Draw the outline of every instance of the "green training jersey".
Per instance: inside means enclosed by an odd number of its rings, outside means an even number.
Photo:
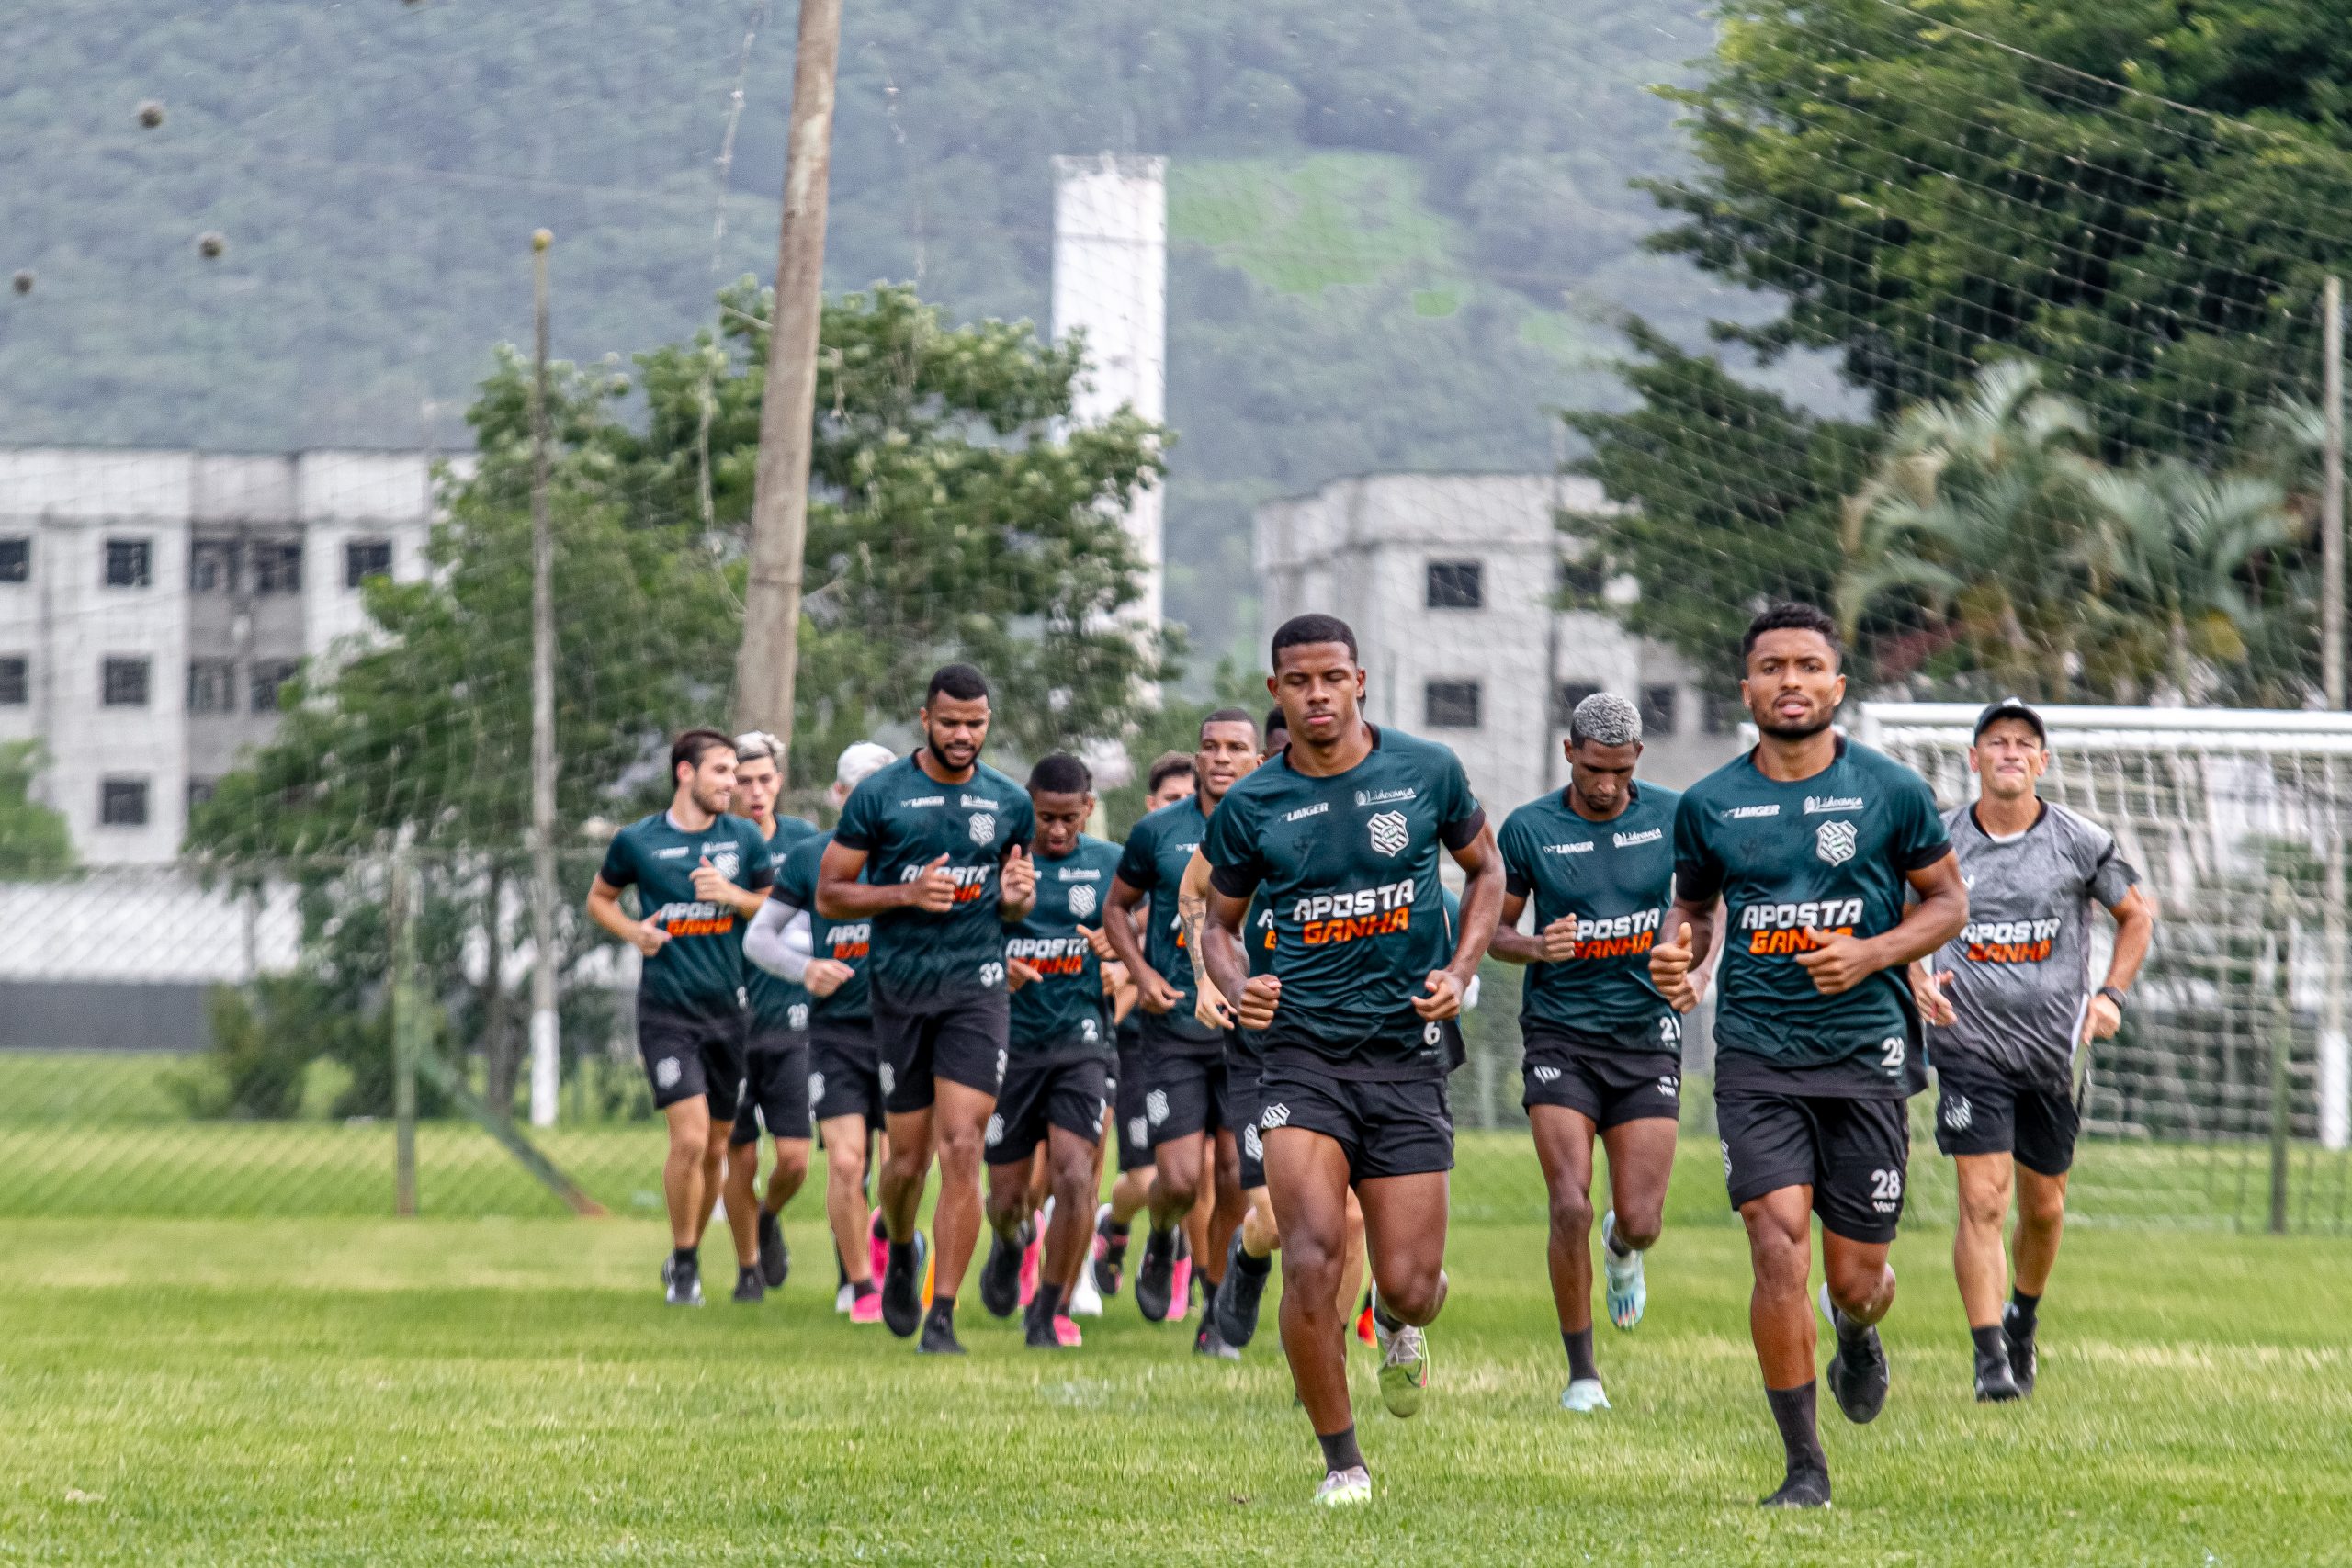
[[[1003,859],[1034,837],[1034,813],[1024,788],[984,763],[961,784],[944,784],[928,775],[912,754],[880,769],[859,784],[846,802],[833,840],[868,855],[864,879],[877,886],[914,881],[940,855],[956,884],[955,907],[941,915],[910,908],[888,908],[872,918],[867,973],[873,1000],[904,1010],[930,1010],[1003,988],[1004,925],[1000,917],[1000,874]]]
[[[810,998],[810,1018],[817,1021],[865,1025],[871,1021],[865,965],[868,953],[870,922],[864,919],[842,921],[831,920],[815,908],[815,893],[823,850],[834,838],[830,829],[806,836],[787,852],[777,871],[775,897],[808,913],[811,927],[811,958],[829,958],[852,967],[852,976],[829,996]]]
[[[1637,782],[1623,812],[1608,821],[1593,821],[1577,813],[1565,789],[1544,795],[1512,811],[1498,835],[1510,895],[1532,898],[1537,933],[1562,918],[1576,920],[1577,953],[1566,961],[1526,965],[1521,1014],[1522,1028],[1548,1027],[1575,1037],[1640,1050],[1679,1050],[1679,1020],[1649,979],[1648,960],[1668,913],[1673,874],[1673,826],[1680,795],[1673,791]]]
[[[1010,1004],[1010,1054],[1012,1059],[1038,1062],[1098,1055],[1109,1059],[1113,1053],[1111,1024],[1100,963],[1078,927],[1097,928],[1121,854],[1120,846],[1082,834],[1069,854],[1058,859],[1036,858],[1037,897],[1029,916],[1006,928],[1004,950],[1007,960],[1021,960],[1042,976],[1012,992]]]
[[[1724,897],[1715,1024],[1718,1085],[1756,1080],[1860,1098],[1899,1098],[1922,1087],[1916,1017],[1901,966],[1873,974],[1848,992],[1824,997],[1796,958],[1816,948],[1808,929],[1870,939],[1898,924],[1906,900],[1907,875],[1949,855],[1951,845],[1931,794],[1918,775],[1891,759],[1840,738],[1831,767],[1807,779],[1786,783],[1767,779],[1745,755],[1707,776],[1682,796],[1673,826],[1678,897],[1693,904]]]
[[[701,832],[690,833],[675,826],[665,809],[623,828],[614,836],[599,873],[604,882],[617,888],[637,887],[640,915],[669,933],[669,941],[643,964],[639,991],[640,1003],[697,1019],[741,1013],[745,969],[737,912],[729,906],[696,898],[692,874],[705,861],[735,886],[756,891],[771,886],[774,867],[767,841],[750,819],[723,814]]]
[[[797,1032],[806,1028],[809,1014],[809,998],[802,987],[747,962],[742,965],[753,1038],[781,1031]],[[779,874],[792,847],[818,833],[814,825],[799,818],[780,817],[766,843]]]
[[[1118,865],[1118,880],[1149,897],[1148,919],[1145,921],[1144,960],[1179,992],[1181,1000],[1164,1015],[1145,1014],[1144,1022],[1157,1046],[1174,1056],[1214,1058],[1222,1051],[1222,1032],[1201,1026],[1194,1015],[1198,987],[1183,936],[1177,902],[1182,876],[1194,851],[1200,847],[1210,822],[1194,795],[1147,814],[1130,833]]]
[[[1372,728],[1373,750],[1362,762],[1340,775],[1317,779],[1295,770],[1288,750],[1235,784],[1211,818],[1204,848],[1217,891],[1235,899],[1265,890],[1275,938],[1271,971],[1283,986],[1272,1025],[1260,1036],[1270,1059],[1292,1058],[1349,1078],[1392,1080],[1442,1077],[1449,1058],[1445,1031],[1412,1010],[1430,974],[1452,958],[1439,874],[1440,849],[1463,847],[1476,839],[1484,819],[1462,767],[1450,749],[1391,729]]]

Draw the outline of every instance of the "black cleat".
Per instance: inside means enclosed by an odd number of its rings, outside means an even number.
[[[2002,1334],[2007,1351],[2008,1365],[2018,1396],[2030,1396],[2034,1391],[2038,1370],[2038,1355],[2035,1328],[2031,1324],[2019,1328],[2013,1309],[2005,1307],[2002,1324]]]
[[[978,1281],[983,1306],[997,1319],[1009,1318],[1020,1306],[1020,1280],[1022,1258],[1031,1236],[1031,1227],[1026,1222],[1011,1240],[996,1232]]]
[[[1147,1321],[1157,1323],[1167,1320],[1172,1298],[1177,1232],[1151,1232],[1146,1239],[1143,1256],[1135,1278],[1135,1294],[1139,1312]]]
[[[1116,1296],[1121,1284],[1128,1242],[1125,1236],[1114,1237],[1111,1226],[1111,1206],[1106,1203],[1098,1208],[1091,1266],[1097,1292],[1106,1299]]]
[[[732,1301],[743,1304],[758,1304],[763,1300],[765,1286],[760,1268],[756,1267],[739,1268],[739,1275],[732,1292]]]
[[[1990,1356],[1980,1353],[1975,1358],[1973,1382],[1974,1397],[1978,1403],[2005,1403],[2017,1401],[2022,1397],[2022,1391],[2015,1378],[2007,1355]]]
[[[1196,1356],[1227,1360],[1238,1360],[1241,1359],[1239,1350],[1227,1343],[1220,1337],[1215,1325],[1205,1314],[1196,1334],[1193,1350]]]
[[[1779,1490],[1759,1500],[1759,1507],[1828,1507],[1832,1503],[1830,1480],[1826,1471],[1790,1470]]]
[[[1032,1307],[1023,1314],[1025,1347],[1030,1349],[1058,1350],[1063,1348],[1051,1316],[1040,1314]]]
[[[762,1210],[758,1221],[757,1242],[759,1272],[767,1289],[781,1289],[786,1282],[790,1268],[789,1253],[776,1215]]]
[[[889,1247],[890,1258],[881,1285],[881,1309],[884,1322],[893,1335],[903,1339],[915,1334],[921,1325],[922,1314],[922,1284],[928,1241],[919,1231],[910,1247],[902,1250],[907,1262],[901,1267],[901,1248]]]
[[[1874,1419],[1885,1404],[1891,1382],[1891,1371],[1875,1325],[1858,1329],[1849,1328],[1850,1321],[1836,1309],[1824,1284],[1819,1298],[1821,1307],[1831,1322],[1838,1348],[1828,1367],[1825,1380],[1842,1414],[1852,1424],[1864,1425]]]
[[[1226,1344],[1238,1349],[1250,1344],[1258,1326],[1262,1293],[1272,1270],[1269,1267],[1253,1275],[1240,1265],[1244,1255],[1240,1235],[1237,1232],[1228,1250],[1225,1277],[1213,1304],[1214,1319],[1219,1338]]]
[[[701,1306],[704,1301],[699,1277],[698,1265],[691,1260],[682,1263],[674,1256],[663,1263],[662,1274],[666,1303],[674,1306]]]
[[[967,1353],[956,1335],[952,1317],[934,1312],[925,1318],[918,1348],[920,1354],[961,1356]]]

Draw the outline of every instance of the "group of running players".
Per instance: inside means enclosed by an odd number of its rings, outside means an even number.
[[[2050,756],[2042,717],[2015,699],[1984,709],[1969,751],[1980,798],[1941,813],[1923,780],[1834,728],[1846,689],[1835,623],[1813,606],[1783,604],[1758,615],[1744,636],[1741,690],[1758,743],[1682,795],[1639,780],[1639,714],[1607,693],[1577,705],[1565,746],[1570,782],[1491,825],[1452,750],[1363,718],[1364,671],[1351,629],[1329,615],[1295,616],[1271,639],[1272,714],[1212,713],[1191,758],[1165,757],[1148,774],[1148,810],[1121,847],[1089,835],[1094,781],[1078,757],[1048,755],[1022,785],[981,761],[991,703],[978,671],[949,664],[931,680],[910,756],[861,741],[839,758],[831,832],[775,814],[781,749],[773,737],[690,730],[674,743],[671,807],[617,833],[588,901],[593,918],[645,955],[637,1032],[655,1102],[669,1121],[667,1300],[699,1303],[698,1247],[722,1187],[739,1268],[734,1299],[755,1303],[790,1267],[777,1216],[808,1170],[812,1121],[824,1144],[841,1311],[956,1355],[956,1300],[987,1222],[980,1299],[1048,1351],[1080,1344],[1076,1319],[1121,1290],[1135,1217],[1147,1224],[1131,1289],[1147,1320],[1199,1318],[1194,1350],[1228,1359],[1250,1343],[1279,1248],[1281,1343],[1324,1456],[1319,1504],[1369,1501],[1344,1360],[1364,1262],[1383,1404],[1398,1417],[1421,1408],[1441,1308],[1453,1134],[1446,1089],[1482,958],[1523,965],[1524,1103],[1550,1200],[1549,1270],[1568,1369],[1566,1410],[1609,1407],[1592,1342],[1594,1142],[1607,1149],[1611,1203],[1598,1224],[1607,1315],[1623,1331],[1642,1319],[1681,1113],[1682,1020],[1713,986],[1714,1107],[1729,1196],[1750,1238],[1752,1336],[1787,1464],[1769,1506],[1826,1506],[1831,1484],[1816,1427],[1812,1223],[1820,1220],[1830,1395],[1849,1422],[1872,1420],[1891,1383],[1881,1339],[1910,1150],[1906,1101],[1939,1070],[1938,1144],[1959,1166],[1955,1269],[1972,1331],[1977,1398],[2016,1400],[2035,1386],[2037,1309],[2057,1252],[2086,1044],[2115,1032],[2154,922],[2111,835],[2036,792]],[[2118,923],[2105,983],[2089,989],[2091,905]],[[2006,1292],[2002,1227],[2015,1196],[2015,1275]],[[928,1237],[916,1222],[933,1163],[941,1186]],[[1096,1204],[1109,1142],[1119,1168],[1109,1203]],[[762,1133],[775,1146],[766,1187],[756,1184]],[[1442,855],[1460,869],[1459,897],[1441,886]]]

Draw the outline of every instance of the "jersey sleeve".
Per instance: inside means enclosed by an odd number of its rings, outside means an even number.
[[[1528,852],[1530,836],[1523,818],[1517,812],[1505,821],[1498,836],[1498,844],[1506,873],[1506,893],[1508,897],[1526,897],[1533,891],[1532,863]]]
[[[782,902],[798,909],[811,909],[814,906],[813,894],[817,865],[821,857],[821,849],[809,852],[810,846],[820,841],[813,838],[804,840],[787,852],[777,870],[771,903]]]
[[[629,840],[625,834],[619,834],[611,840],[598,874],[603,882],[616,888],[628,886],[638,879],[635,857]]]
[[[1035,835],[1035,821],[1034,807],[1025,790],[1016,792],[1014,807],[1006,814],[1009,838],[1000,857],[1000,862],[1009,857],[1015,847],[1028,851]]]
[[[2115,836],[2105,828],[2070,815],[2078,860],[2081,863],[2086,893],[2109,909],[2122,901],[2142,880],[2136,867],[2121,856]]]
[[[1695,905],[1711,903],[1721,892],[1724,883],[1724,869],[1708,839],[1706,815],[1693,794],[1685,794],[1676,807],[1673,831],[1676,896],[1679,901]]]
[[[1485,814],[1473,791],[1460,759],[1449,749],[1443,750],[1444,766],[1438,792],[1439,838],[1449,851],[1460,851],[1472,842],[1485,823]]]
[[[771,886],[775,880],[775,862],[774,852],[766,840],[758,831],[755,824],[749,824],[749,829],[741,834],[742,845],[738,885],[748,891],[760,891]]]
[[[1894,829],[1889,838],[1889,852],[1899,870],[1907,874],[1939,862],[1951,852],[1952,844],[1942,816],[1926,783],[1906,770],[1896,796]]]
[[[1117,879],[1137,891],[1149,892],[1156,887],[1158,881],[1157,855],[1152,852],[1156,830],[1139,822],[1125,843],[1119,858],[1115,873]]]
[[[1250,803],[1229,793],[1211,818],[1201,849],[1211,868],[1211,885],[1224,897],[1245,899],[1264,880],[1265,871],[1255,846],[1256,836],[1251,829]]]
[[[834,831],[834,841],[846,848],[863,852],[869,852],[876,847],[880,827],[881,791],[875,786],[876,774],[855,787],[844,804],[842,815]]]

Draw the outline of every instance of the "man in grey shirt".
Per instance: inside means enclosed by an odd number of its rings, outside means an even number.
[[[1915,998],[1928,1025],[1928,1060],[1939,1075],[1938,1147],[1957,1162],[1958,1213],[1954,1269],[1975,1347],[1974,1388],[1979,1402],[2011,1401],[2033,1390],[2036,1314],[2057,1253],[2078,1120],[2074,1066],[2083,1045],[2112,1036],[2154,931],[2154,909],[2108,830],[2036,794],[2049,760],[2045,725],[2034,709],[2012,697],[1984,708],[1976,724],[1968,761],[1980,780],[1980,799],[1948,813],[1945,820],[1970,894],[1969,922],[1957,938],[1912,970]],[[2090,909],[2094,901],[2109,908],[2118,927],[2104,983],[2091,990]],[[2016,1188],[2015,1288],[2005,1308],[2002,1230]]]

